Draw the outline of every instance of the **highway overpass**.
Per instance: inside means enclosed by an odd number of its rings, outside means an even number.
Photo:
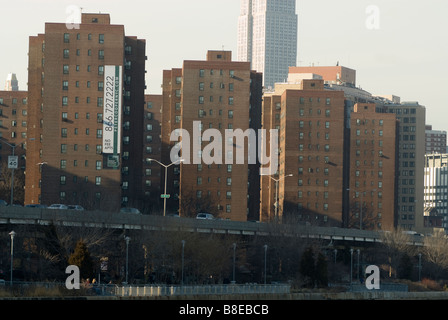
[[[225,220],[206,220],[168,216],[144,215],[128,213],[93,211],[60,210],[36,208],[1,206],[0,211],[0,225],[48,225],[52,224],[69,227],[105,228],[110,229],[153,231],[210,233],[249,236],[279,236],[340,241],[363,242],[372,243],[381,242],[381,233],[374,231],[328,227],[307,226],[299,225],[288,225],[271,223],[245,222]],[[423,238],[419,236],[413,236],[411,242],[415,245],[423,245]]]

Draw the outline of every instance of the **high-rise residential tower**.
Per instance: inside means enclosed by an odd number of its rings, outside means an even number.
[[[238,61],[251,61],[251,68],[259,72],[263,72],[263,81],[264,87],[273,87],[276,82],[285,82],[288,76],[288,67],[296,65],[297,55],[297,39],[298,17],[296,13],[296,0],[241,0],[241,12],[238,21]]]
[[[432,228],[435,227],[443,227],[446,233],[448,229],[448,200],[446,195],[448,191],[448,154],[444,153],[425,154],[424,183],[424,226]]]
[[[442,130],[434,130],[431,125],[426,125],[425,128],[425,137],[426,135],[425,144],[426,148],[425,150],[426,154],[439,153],[446,153],[447,141],[447,132]]]
[[[166,165],[173,164],[167,172],[167,192],[171,196],[167,204],[168,212],[173,212],[178,201],[181,216],[192,216],[201,211],[218,215],[222,218],[241,221],[258,219],[259,205],[259,166],[249,158],[248,142],[226,135],[238,132],[245,133],[252,128],[256,134],[261,125],[262,74],[251,70],[249,62],[235,62],[230,51],[208,51],[206,61],[188,60],[184,61],[182,69],[178,68],[164,71],[163,76],[162,133],[162,162]],[[185,160],[180,166],[171,156],[174,148],[178,143],[177,139],[182,141],[181,157]],[[243,163],[233,159],[243,152]],[[216,143],[217,149],[211,150],[211,142]],[[213,161],[209,161],[209,157],[214,157]],[[256,148],[255,142],[250,147]],[[221,136],[221,141],[216,137]]]
[[[30,37],[29,42],[28,93],[28,127],[27,138],[34,142],[28,143],[25,204],[38,203],[50,204],[55,203],[79,204],[88,209],[119,210],[120,206],[137,206],[142,199],[143,141],[143,123],[145,78],[145,41],[125,35],[124,26],[111,24],[109,14],[91,14],[83,13],[80,28],[69,29],[65,23],[45,23],[45,33]]]

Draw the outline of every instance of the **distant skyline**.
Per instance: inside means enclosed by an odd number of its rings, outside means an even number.
[[[401,97],[402,101],[417,101],[426,107],[426,123],[432,125],[434,130],[448,130],[448,125],[445,120],[448,116],[448,102],[446,96],[445,76],[448,72],[448,43],[447,39],[448,21],[445,16],[448,11],[448,1],[430,0],[423,2],[415,0],[345,0],[341,1],[321,0],[297,0],[297,13],[299,17],[298,36],[298,66],[317,65],[321,66],[338,64],[357,70],[357,85],[371,93],[381,95],[393,94]],[[110,13],[112,24],[124,24],[127,35],[132,35],[147,41],[147,94],[161,94],[162,70],[181,67],[183,60],[204,60],[208,49],[223,49],[232,51],[233,57],[237,58],[237,27],[240,10],[240,0],[166,0],[162,1],[146,0],[111,1],[91,0],[17,0],[2,4],[2,19],[3,31],[0,36],[1,43],[9,45],[2,48],[0,68],[0,85],[3,89],[8,73],[16,73],[20,90],[27,90],[28,38],[44,32],[45,22],[67,22],[66,8],[71,5],[82,7],[84,12],[95,12]]]

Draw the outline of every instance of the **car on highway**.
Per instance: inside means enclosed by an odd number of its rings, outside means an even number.
[[[214,214],[206,213],[198,213],[196,217],[196,219],[204,219],[213,220],[216,218],[212,215]]]
[[[25,207],[32,208],[47,208],[47,206],[42,204],[28,204],[26,205],[25,206]]]
[[[80,205],[69,205],[67,206],[69,210],[71,210],[84,211],[85,209]]]
[[[139,214],[143,214],[136,208],[124,207],[120,209],[120,213],[126,213]]]
[[[63,204],[53,204],[49,206],[46,208],[51,209],[58,209],[67,210],[68,208],[68,206]]]

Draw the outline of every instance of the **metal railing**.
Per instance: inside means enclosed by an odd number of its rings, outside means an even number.
[[[191,286],[158,286],[154,285],[148,286],[134,286],[130,285],[124,286],[119,286],[115,287],[115,295],[125,297],[149,297],[172,296],[204,295],[220,295],[243,294],[286,294],[290,293],[290,285],[260,285],[256,284],[238,285],[230,284],[232,285],[213,285]]]

